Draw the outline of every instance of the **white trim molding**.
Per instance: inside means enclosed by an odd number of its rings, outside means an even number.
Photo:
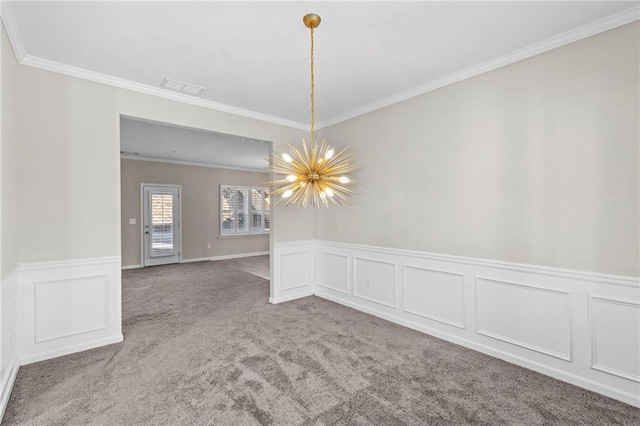
[[[1,330],[0,347],[1,351],[0,360],[1,367],[0,372],[0,420],[1,420],[9,400],[19,368],[19,358],[18,353],[19,341],[18,293],[19,273],[19,269],[17,267],[0,282],[0,298],[1,302],[0,311],[0,322]]]
[[[121,288],[121,261],[119,256],[21,264],[19,282],[19,306],[18,311],[20,328],[19,363],[23,365],[105,345],[122,341]]]
[[[353,296],[360,299],[392,308],[398,308],[398,299],[397,295],[398,285],[398,264],[394,261],[388,261],[373,257],[352,256],[353,282]],[[375,281],[383,281],[379,284]]]
[[[271,253],[268,251],[261,251],[259,252],[241,253],[235,254],[223,255],[210,257],[196,258],[186,259],[182,259],[180,263],[191,263],[207,261],[217,261],[222,260],[243,258],[250,257],[268,255]],[[136,264],[132,265],[123,265],[120,269],[125,270],[139,269],[143,267],[141,264]],[[269,235],[267,234],[259,234],[262,235]]]
[[[463,274],[418,266],[410,264],[404,264],[403,273],[403,291],[404,299],[403,304],[405,312],[456,327],[462,329],[466,329],[465,310],[465,297],[464,276]],[[430,285],[425,285],[424,279],[420,282],[413,282],[414,286],[419,288],[423,291],[419,296],[410,292],[408,287],[412,282],[408,272],[411,270],[416,271],[421,271],[428,274],[439,274],[441,278],[434,284],[432,279]],[[407,307],[411,304],[416,306],[431,301],[435,302],[426,308],[423,306],[421,311],[418,307]],[[452,302],[459,305],[459,315],[455,308],[451,310]],[[443,303],[442,298],[443,296],[448,299],[448,303]],[[456,281],[458,288],[454,288],[452,281]],[[432,288],[437,284],[442,288]],[[430,292],[428,287],[432,287]],[[446,315],[448,310],[449,315]],[[445,279],[447,276],[449,280]]]
[[[224,255],[202,258],[184,259],[180,263],[188,263],[204,261],[215,261],[233,259],[244,258],[258,256],[268,255],[271,253],[268,251],[262,251],[258,252],[243,253]],[[263,235],[268,235],[266,234],[260,234]]]
[[[319,130],[420,95],[470,78],[600,33],[635,21],[640,18],[640,6],[635,6],[520,49],[485,62],[431,81],[399,93],[317,123],[315,128]],[[137,92],[198,106],[235,115],[307,131],[309,130],[309,124],[248,110],[145,84],[108,75],[30,55],[26,50],[9,3],[3,2],[1,15],[17,60],[21,64]]]
[[[269,301],[274,304],[309,296],[313,294],[314,282],[314,266],[315,262],[314,258],[313,241],[309,240],[306,241],[296,241],[292,242],[274,243],[274,269],[272,273],[274,281],[271,286],[272,294]]]
[[[309,130],[309,125],[282,118],[221,103],[146,84],[136,82],[65,64],[26,54],[19,62],[20,64],[44,70],[99,83],[140,93],[180,102],[238,116],[302,130]]]
[[[566,45],[638,20],[640,16],[640,6],[635,6],[604,18],[579,27],[490,60],[412,88],[399,93],[317,123],[315,129],[322,129],[412,98],[441,88],[503,67]]]
[[[2,1],[0,4],[0,11],[1,17],[16,59],[20,63],[26,55],[23,41],[18,29],[17,23],[15,19],[11,4],[9,1]]]
[[[571,356],[572,341],[571,334],[571,324],[570,293],[566,291],[559,291],[536,285],[530,285],[478,276],[475,276],[475,321],[475,333],[535,351],[567,361],[572,361]],[[527,327],[522,324],[513,324],[525,314],[528,323],[533,324],[528,331],[529,334],[546,335],[553,333],[558,333],[559,337],[555,343],[560,345],[564,350],[560,351],[532,342],[528,342],[523,339],[506,335],[497,331],[490,331],[481,325],[480,317],[483,305],[478,299],[479,292],[479,286],[481,282],[494,285],[510,287],[520,292],[520,298],[511,294],[507,303],[501,304],[514,309],[510,312],[504,312],[500,310],[500,304],[492,303],[490,315],[496,317],[503,324],[507,325],[509,329],[517,328],[516,331],[521,331]],[[531,306],[535,309],[545,308],[545,315],[537,318],[531,316],[527,308]],[[534,300],[535,294],[546,293],[547,298],[543,300]],[[551,323],[545,324],[544,321],[552,314],[557,314]],[[560,299],[559,303],[551,304],[556,301],[550,299],[554,297]],[[533,327],[540,327],[535,331]],[[498,299],[494,297],[492,301]]]
[[[273,304],[277,304],[286,302],[306,297],[314,295],[314,291],[303,291],[305,292],[301,292],[277,298],[269,298],[269,302]]]
[[[10,362],[8,363],[9,367],[6,374],[2,379],[2,383],[0,405],[0,420],[2,420],[9,401],[10,396],[13,389],[18,372],[19,368],[18,356],[17,355],[12,358]]]
[[[121,270],[130,270],[143,268],[141,264],[136,264],[134,265],[123,265],[121,268]],[[184,264],[184,261],[183,262]]]
[[[158,87],[132,81],[61,63],[37,57],[27,54],[19,63],[44,70],[99,83],[115,87],[162,98],[176,101],[238,116],[298,129],[309,130],[309,125],[278,117],[212,101]]]
[[[189,104],[252,119],[303,130],[309,130],[309,124],[302,123],[221,103],[200,98],[167,89],[120,78],[90,70],[30,55],[26,50],[15,19],[10,3],[2,2],[2,18],[12,47],[17,60],[20,64],[107,85],[136,92]]]
[[[589,294],[589,332],[591,361],[589,366],[593,369],[604,372],[622,378],[640,383],[640,331],[637,326],[640,322],[640,300],[622,300]],[[610,310],[598,314],[598,304]],[[628,327],[627,324],[635,324],[637,327]]]
[[[640,279],[581,271],[372,246],[317,240],[276,243],[274,283],[275,297],[270,298],[270,303],[279,303],[311,295],[315,295],[481,352],[625,402],[640,408],[640,391],[637,360],[640,343]],[[355,267],[357,258],[362,262]]]

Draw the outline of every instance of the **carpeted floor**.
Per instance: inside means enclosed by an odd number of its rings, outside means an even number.
[[[6,424],[41,425],[342,425],[500,424],[519,425],[550,424],[585,425],[640,424],[640,410],[628,405],[313,296],[278,305],[268,303],[267,257],[165,266],[123,272],[124,343],[117,344],[22,367],[4,419]]]

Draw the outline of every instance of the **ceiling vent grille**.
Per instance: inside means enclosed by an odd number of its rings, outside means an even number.
[[[179,81],[174,79],[164,78],[160,86],[174,91],[181,92],[190,95],[197,96],[201,94],[207,88],[200,86],[196,85]]]

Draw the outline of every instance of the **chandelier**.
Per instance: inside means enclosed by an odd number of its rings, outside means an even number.
[[[351,206],[350,198],[355,192],[349,187],[357,182],[347,175],[358,170],[353,153],[347,148],[337,151],[324,140],[318,145],[315,135],[315,85],[314,62],[314,30],[320,25],[321,17],[315,14],[306,14],[303,19],[304,25],[310,29],[311,50],[310,59],[311,81],[311,112],[310,147],[303,137],[301,147],[295,147],[288,143],[288,152],[276,153],[272,154],[270,172],[287,177],[267,183],[272,189],[272,195],[281,197],[276,204],[286,206],[293,205],[300,207],[329,207],[330,203],[342,205],[344,201]]]

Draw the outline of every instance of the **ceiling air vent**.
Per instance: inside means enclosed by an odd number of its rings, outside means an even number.
[[[161,87],[191,95],[197,96],[201,94],[206,88],[204,87],[179,81],[167,78],[164,78],[161,84]]]

